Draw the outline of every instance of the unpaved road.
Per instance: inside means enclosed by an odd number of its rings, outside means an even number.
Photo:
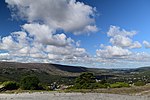
[[[135,96],[123,95],[113,94],[109,94],[93,93],[52,93],[46,92],[44,93],[27,93],[11,94],[0,94],[0,100],[150,100],[150,96]]]

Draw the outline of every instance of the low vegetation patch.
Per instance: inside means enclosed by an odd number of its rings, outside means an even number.
[[[19,88],[19,84],[17,82],[11,81],[7,81],[2,84],[3,88],[3,89],[8,90],[15,90]]]
[[[91,73],[85,73],[81,74],[77,79],[76,77],[75,85],[71,88],[74,89],[92,89],[107,88],[117,88],[126,87],[130,87],[128,83],[122,82],[118,82],[111,84],[109,83],[105,80],[101,80],[100,82],[96,82],[95,79],[94,75]]]
[[[146,83],[142,81],[138,81],[133,84],[136,86],[142,86],[146,85]]]
[[[126,87],[130,87],[128,83],[122,82],[117,82],[113,84],[110,84],[110,87],[113,88],[119,88]]]

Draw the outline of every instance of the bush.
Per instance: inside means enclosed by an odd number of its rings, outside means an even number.
[[[15,90],[19,88],[19,84],[15,82],[11,81],[7,81],[2,84],[4,89],[9,90]]]
[[[38,85],[38,89],[41,90],[50,90],[50,88],[45,84],[39,83]]]
[[[138,81],[133,84],[136,86],[142,86],[146,85],[146,83],[142,81]]]
[[[38,85],[40,81],[39,80],[37,77],[33,76],[27,76],[22,78],[20,83],[21,87],[21,89],[26,90],[36,90],[40,87]]]
[[[107,86],[105,84],[95,83],[95,88],[107,88]]]
[[[106,84],[107,82],[108,81],[104,79],[99,82],[101,84]]]
[[[117,88],[126,87],[130,87],[128,83],[122,82],[117,82],[115,83],[110,85],[111,88]]]
[[[95,82],[95,78],[93,74],[94,73],[83,73],[78,77],[76,78],[76,82],[75,83],[83,84],[86,83],[95,83],[96,81]]]
[[[93,73],[82,73],[78,78],[77,76],[74,87],[76,89],[93,89],[97,86],[96,85],[95,83],[96,83]]]

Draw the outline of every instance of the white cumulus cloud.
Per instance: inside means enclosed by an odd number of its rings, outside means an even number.
[[[95,20],[94,18],[96,9],[92,7],[81,2],[79,2],[75,0],[36,0],[5,0],[8,4],[10,8],[12,11],[12,16],[26,20],[31,23],[32,22],[40,22],[48,25],[53,28],[58,29],[62,29],[67,32],[72,32],[75,34],[80,34],[94,32],[98,30],[95,24]]]
[[[115,58],[119,58],[130,55],[131,54],[132,54],[128,49],[124,49],[120,47],[114,46],[107,46],[105,47],[103,48],[105,49],[100,49],[96,51],[96,52],[99,57],[106,58],[113,58],[111,59]]]
[[[150,48],[150,43],[149,42],[144,40],[143,43],[145,47],[146,48]]]
[[[83,57],[87,57],[88,55],[88,54],[84,48],[80,48],[78,44],[78,46],[75,45],[79,43],[77,41],[76,43],[73,39],[69,38],[63,33],[58,34],[46,25],[37,24],[33,23],[35,24],[26,24],[22,26],[22,31],[15,32],[11,33],[11,35],[1,38],[0,46],[0,50],[3,50],[8,51],[8,56],[12,59],[8,59],[10,60],[24,62],[32,62],[30,61],[37,62],[35,61],[40,62],[46,61],[47,62],[53,61],[54,63],[55,61],[60,62],[69,62],[70,60],[75,62],[76,59],[80,59]],[[0,58],[6,58],[6,56],[2,57]],[[4,55],[2,52],[1,56]]]
[[[135,34],[136,36],[136,31],[127,31],[124,29],[119,28],[121,27],[114,26],[110,26],[109,31],[108,29],[107,36],[111,39],[109,40],[110,44],[111,45],[106,46],[103,44],[100,45],[100,49],[97,49],[96,52],[97,61],[102,62],[112,63],[116,63],[119,64],[121,62],[126,62],[124,61],[128,62],[130,61],[137,62],[141,60],[147,61],[147,59],[150,59],[150,56],[148,54],[135,52],[131,50],[136,48],[140,48],[142,47],[141,43],[137,41],[133,41],[133,39],[132,39]]]
[[[112,45],[124,48],[133,48],[131,49],[136,48],[140,48],[143,46],[137,41],[134,42],[132,39],[133,36],[137,34],[137,32],[135,31],[127,31],[124,29],[120,29],[120,27],[114,26],[110,26],[110,28],[108,32],[107,33],[108,37],[110,37],[110,42]]]

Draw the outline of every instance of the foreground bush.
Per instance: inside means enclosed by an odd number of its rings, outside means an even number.
[[[2,84],[4,89],[7,90],[15,90],[19,88],[19,84],[15,82],[11,81],[7,81]]]
[[[113,84],[110,84],[110,87],[113,88],[117,88],[126,87],[130,87],[128,83],[122,82],[117,82]]]
[[[21,89],[26,90],[36,90],[40,87],[38,85],[40,81],[39,80],[37,77],[33,76],[27,76],[22,78],[20,83]]]
[[[93,83],[92,85],[91,83],[90,89],[96,89],[101,88],[105,88],[109,87],[109,85],[105,83],[106,84],[97,83]]]
[[[142,81],[138,81],[133,84],[136,86],[142,86],[146,85],[146,83]]]
[[[45,84],[39,83],[38,86],[38,90],[47,90],[47,91],[51,89]]]

